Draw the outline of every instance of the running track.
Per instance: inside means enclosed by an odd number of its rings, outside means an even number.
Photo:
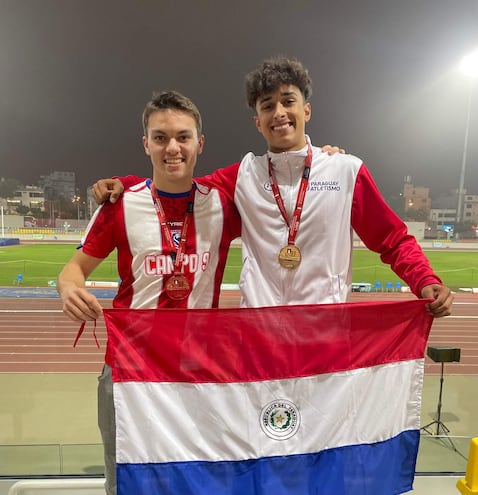
[[[72,345],[80,324],[69,321],[62,313],[60,300],[56,298],[0,298],[0,373],[99,373],[102,367],[105,347],[106,331],[102,320],[97,323],[96,334],[101,347],[98,350],[93,337],[93,324],[88,322],[84,333],[75,349]],[[461,349],[461,359],[459,363],[445,363],[445,374],[478,374],[478,294],[456,294],[453,316],[439,319],[434,321],[428,345],[457,347]],[[410,298],[415,296],[405,293],[389,294],[352,293],[352,301],[361,301],[380,298]],[[220,307],[237,307],[239,299],[238,291],[223,291]],[[425,370],[426,374],[439,374],[441,365],[432,362],[427,356]],[[111,300],[102,300],[103,307],[111,306]]]

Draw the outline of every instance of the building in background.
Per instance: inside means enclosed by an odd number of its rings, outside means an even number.
[[[431,227],[440,229],[444,226],[449,225],[454,225],[456,216],[456,208],[448,208],[432,208],[430,214],[430,221],[429,223]]]
[[[29,209],[38,209],[41,211],[45,211],[45,197],[43,188],[31,185],[29,185],[17,189],[12,198],[7,198],[6,202],[7,210],[9,211],[15,212],[18,207],[22,206]]]
[[[468,195],[468,194],[464,196],[463,215],[463,222],[470,222],[475,225],[478,225],[478,195]]]
[[[430,192],[428,187],[416,186],[406,181],[403,188],[404,208],[405,213],[409,212],[409,210],[417,210],[422,209],[428,212],[430,211],[432,202],[430,196]]]
[[[76,177],[75,172],[61,171],[55,171],[48,175],[41,176],[39,182],[39,186],[43,187],[46,199],[54,199],[63,198],[73,200],[77,192],[76,185]]]

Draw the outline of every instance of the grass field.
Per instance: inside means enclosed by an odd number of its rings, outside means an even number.
[[[75,252],[75,244],[43,244],[0,247],[0,286],[12,286],[18,274],[23,274],[23,285],[33,287],[46,287],[50,281],[55,280],[62,267]],[[434,269],[447,285],[454,289],[461,287],[478,287],[478,253],[473,251],[435,251],[426,251],[426,253]],[[382,284],[399,281],[398,277],[390,270],[388,266],[383,264],[375,253],[362,249],[354,251],[353,260],[353,281],[374,283],[379,280]],[[116,256],[112,255],[103,261],[90,278],[91,280],[112,281],[117,281],[118,277],[116,269]],[[238,283],[241,264],[241,253],[240,248],[231,248],[224,278],[224,283]]]

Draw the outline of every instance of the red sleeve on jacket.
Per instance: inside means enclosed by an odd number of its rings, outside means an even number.
[[[195,179],[199,183],[203,184],[211,188],[215,188],[221,191],[229,201],[234,201],[236,181],[240,164],[239,162],[216,170],[211,174],[200,178]]]
[[[369,249],[380,254],[380,258],[384,263],[389,264],[394,272],[409,285],[412,291],[417,297],[421,297],[421,290],[424,286],[435,283],[442,283],[441,279],[434,273],[426,257],[414,236],[408,234],[407,228],[403,221],[397,216],[384,200],[367,168],[362,164],[357,177],[354,190],[352,206],[352,227]]]
[[[115,176],[112,178],[119,179],[122,183],[125,189],[127,189],[134,185],[144,181],[147,178],[141,178],[137,176],[133,175],[129,175],[127,176]]]
[[[241,236],[241,219],[238,211],[235,205],[234,200],[236,181],[240,162],[215,170],[212,174],[195,179],[195,181],[209,188],[213,188],[219,190],[223,199],[226,218],[225,227],[231,240]]]

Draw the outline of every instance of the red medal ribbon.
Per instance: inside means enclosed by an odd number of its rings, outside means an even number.
[[[194,197],[195,189],[194,184],[191,189],[185,215],[182,227],[180,240],[178,248],[175,247],[171,232],[169,228],[164,210],[162,206],[160,198],[153,182],[151,182],[150,188],[153,201],[161,228],[162,231],[174,262],[174,274],[181,274],[182,266],[186,246],[187,232],[189,223],[192,217],[194,208]]]
[[[294,212],[290,223],[287,212],[279,188],[276,177],[273,172],[272,160],[268,157],[269,174],[273,195],[281,213],[289,229],[288,242],[289,245],[294,245],[300,222],[301,215],[307,189],[312,161],[312,149],[310,144],[308,143],[307,153],[304,164],[304,168],[298,194]]]
[[[83,321],[77,333],[74,343],[73,342],[73,347],[77,347],[76,346],[80,338],[84,331],[86,323],[86,321]],[[94,321],[93,336],[98,349],[100,348],[100,345],[97,338],[96,331],[96,324],[97,326],[96,319]]]

